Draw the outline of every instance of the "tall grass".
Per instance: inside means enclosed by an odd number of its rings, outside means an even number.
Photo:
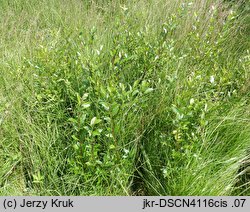
[[[249,194],[249,182],[247,168],[249,141],[249,68],[250,64],[247,3],[242,5],[223,1],[196,0],[190,1],[151,1],[147,0],[135,1],[34,1],[25,0],[17,1],[0,1],[1,10],[0,29],[1,33],[0,40],[0,142],[0,195],[234,195]]]

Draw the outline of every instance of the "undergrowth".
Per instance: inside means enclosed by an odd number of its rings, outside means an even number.
[[[197,0],[189,1],[75,1],[49,1],[45,0],[37,2],[28,0],[14,1],[0,1],[1,12],[0,28],[1,32],[0,91],[0,195],[215,195],[249,195],[249,147],[250,143],[249,76],[250,59],[249,48],[249,6],[247,2]]]

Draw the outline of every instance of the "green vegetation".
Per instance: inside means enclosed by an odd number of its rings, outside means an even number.
[[[38,0],[0,0],[0,176],[0,195],[250,195],[249,153],[250,149],[250,22],[248,2],[197,0],[182,1],[176,0],[138,0],[97,0],[93,1],[77,0]]]

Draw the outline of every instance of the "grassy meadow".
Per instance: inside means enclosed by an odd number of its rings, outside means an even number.
[[[0,195],[214,195],[250,195],[250,1],[210,0],[39,0],[0,0]]]

